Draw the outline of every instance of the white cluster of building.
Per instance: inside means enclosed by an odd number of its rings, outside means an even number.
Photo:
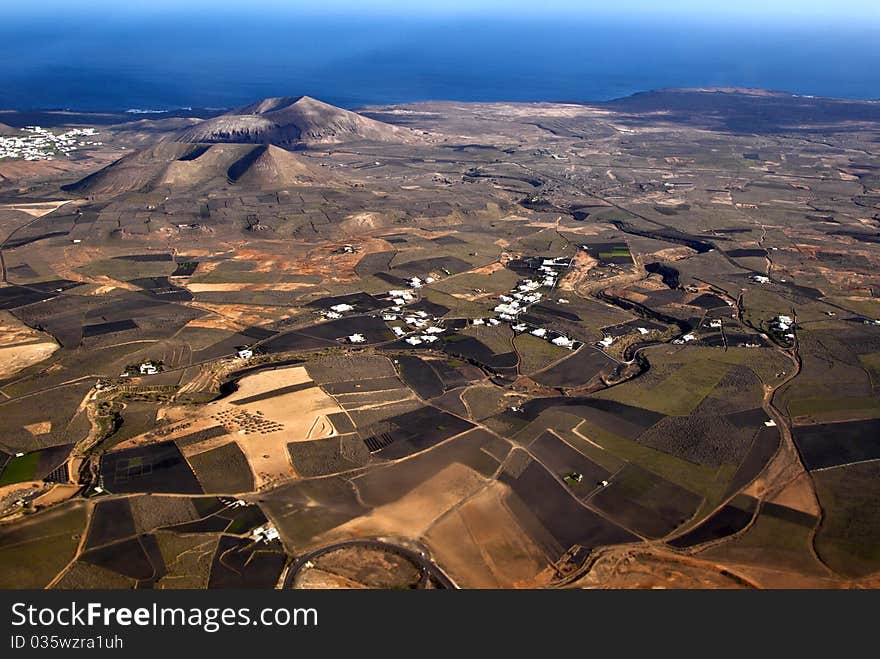
[[[784,315],[779,315],[770,321],[770,327],[775,331],[785,336],[785,338],[794,339],[795,337],[794,333],[791,331],[794,324],[793,320],[790,316]]]
[[[348,304],[338,304],[330,307],[330,309],[323,312],[323,316],[328,319],[337,319],[342,317],[343,313],[355,310],[353,306]]]
[[[279,538],[279,532],[273,524],[268,523],[257,527],[251,532],[251,539],[257,542],[261,542],[268,543]]]
[[[121,374],[121,377],[128,377],[139,374],[142,375],[154,375],[161,372],[161,364],[153,361],[145,361],[137,366],[137,373],[132,373],[127,371]]]
[[[409,290],[396,289],[388,291],[387,295],[393,301],[395,306],[392,307],[392,311],[400,312],[402,306],[411,302],[414,301],[415,297]],[[422,286],[420,279],[418,287]]]
[[[410,345],[415,346],[434,343],[445,330],[440,324],[440,319],[434,317],[424,311],[416,311],[404,315],[386,314],[383,318],[388,322],[400,321],[404,325],[393,325],[389,328],[399,338],[407,337],[403,340]]]
[[[493,310],[498,313],[501,320],[508,321],[514,320],[517,315],[524,311],[529,306],[541,300],[543,295],[535,290],[541,286],[530,279],[526,279],[523,283],[519,284],[516,290],[509,295],[500,295],[499,297],[501,304],[497,305]]]
[[[617,338],[608,334],[601,340],[596,343],[596,346],[600,348],[607,348],[611,346]],[[637,327],[636,329],[640,335],[646,335],[650,333],[650,330],[644,327]]]
[[[493,310],[499,316],[485,320],[480,318],[471,320],[471,325],[499,325],[502,321],[511,323],[511,328],[518,333],[528,332],[534,336],[545,339],[558,346],[571,349],[576,346],[576,342],[561,334],[556,335],[541,327],[529,329],[529,326],[521,322],[516,322],[519,315],[526,311],[529,307],[543,299],[541,288],[554,288],[560,276],[560,269],[570,267],[570,260],[562,257],[552,259],[543,259],[541,265],[537,267],[538,277],[521,280],[508,294],[499,295],[500,304],[496,305]],[[561,304],[569,303],[565,298],[560,298],[556,301]]]
[[[435,281],[433,277],[418,278],[414,277],[409,282],[411,289],[394,289],[387,291],[385,297],[394,304],[382,316],[383,320],[389,323],[399,322],[403,324],[389,325],[396,337],[404,339],[406,343],[414,346],[433,343],[438,340],[438,335],[446,330],[438,324],[442,321],[423,311],[415,311],[407,312],[403,306],[416,301],[417,295],[412,291]],[[355,310],[353,306],[348,304],[339,304],[332,307],[322,315],[327,318],[339,318],[343,313]],[[366,339],[362,334],[356,333],[346,337],[348,342],[354,344],[366,343]]]
[[[565,336],[540,327],[533,328],[522,322],[517,321],[518,316],[544,297],[539,289],[556,287],[562,269],[570,266],[570,259],[559,258],[555,259],[544,259],[537,269],[539,276],[522,280],[509,293],[498,296],[500,303],[494,307],[497,317],[471,319],[470,324],[496,326],[506,321],[517,334],[527,332],[539,338],[545,339],[557,346],[572,349],[577,346],[577,342]],[[396,289],[387,291],[386,296],[393,304],[382,315],[382,319],[387,322],[395,336],[412,346],[430,345],[437,341],[446,330],[442,325],[442,320],[422,311],[407,311],[404,306],[416,300],[418,295],[415,291],[436,280],[429,276],[424,278],[414,277],[407,281],[411,289]],[[322,313],[325,318],[335,319],[356,309],[350,304],[337,304]],[[364,334],[356,333],[344,338],[351,344],[366,343]],[[559,297],[558,303],[565,304],[569,301]]]
[[[29,126],[22,129],[22,134],[15,136],[0,136],[0,158],[23,159],[28,161],[47,160],[53,160],[56,155],[68,155],[79,148],[87,146],[101,146],[103,142],[81,139],[96,136],[97,130],[90,128],[76,128],[57,134],[38,126]]]
[[[416,297],[412,291],[408,289],[393,289],[386,292],[386,297],[392,301],[394,306],[389,309],[393,312],[400,313],[403,306],[411,302],[415,301]],[[345,313],[356,311],[353,305],[345,303],[341,303],[332,306],[327,310],[322,313],[323,317],[329,319],[337,319],[342,317]],[[427,277],[423,280],[417,277],[413,277],[409,282],[411,289],[417,289],[422,287],[423,285],[432,283],[436,280],[432,277]],[[386,314],[383,318],[387,321],[396,319]]]

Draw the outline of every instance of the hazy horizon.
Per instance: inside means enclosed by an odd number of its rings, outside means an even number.
[[[633,9],[649,4],[639,0],[623,0],[612,10],[587,11],[604,3],[577,3],[549,0],[540,14],[497,10],[498,2],[475,3],[468,11],[462,2],[427,2],[405,13],[400,2],[386,1],[346,13],[349,0],[329,0],[323,3],[267,1],[238,10],[225,2],[199,0],[170,7],[166,0],[102,11],[108,0],[90,0],[75,7],[46,1],[10,13],[0,27],[0,107],[117,110],[132,108],[231,107],[263,97],[307,94],[347,107],[428,100],[487,101],[601,101],[651,89],[674,87],[756,87],[809,95],[862,99],[880,99],[880,51],[874,19],[880,10],[862,2],[842,2],[837,17],[853,19],[849,25],[817,18],[827,3],[744,3],[735,10],[752,19],[732,21],[699,10],[688,0],[665,3],[666,14]],[[782,16],[796,4],[803,10],[789,20],[760,20],[761,16]],[[510,6],[535,8],[534,3],[515,2]]]
[[[113,0],[78,0],[74,5],[67,0],[34,0],[28,3],[7,8],[7,15],[37,15],[42,12],[55,13],[69,11],[80,14],[94,10],[117,16],[164,13],[178,14],[193,11],[207,11],[241,13],[243,9],[249,12],[262,11],[311,15],[348,14],[395,16],[451,16],[498,15],[503,12],[546,17],[553,15],[592,17],[600,15],[630,17],[634,11],[644,15],[687,16],[697,19],[709,19],[723,17],[783,18],[787,21],[824,20],[831,18],[863,26],[867,20],[880,20],[880,8],[874,0],[842,0],[832,3],[827,0],[744,0],[707,6],[704,0],[614,0],[543,0],[540,4],[529,0],[425,0],[415,3],[405,0],[254,0],[244,9],[237,0],[130,0],[124,4]]]

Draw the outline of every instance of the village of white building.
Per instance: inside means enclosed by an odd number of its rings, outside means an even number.
[[[97,130],[90,128],[76,128],[57,134],[39,126],[26,126],[19,135],[7,136],[0,136],[0,159],[21,159],[29,161],[48,160],[54,160],[58,156],[68,156],[78,149],[89,146],[101,146],[103,142],[86,139],[97,135]]]
[[[476,326],[482,325],[497,326],[507,322],[515,333],[529,333],[536,337],[546,340],[556,346],[574,350],[580,343],[562,334],[539,327],[533,327],[519,320],[519,316],[534,304],[544,299],[542,288],[554,289],[560,277],[560,269],[570,267],[570,259],[557,258],[553,259],[543,259],[535,269],[541,276],[520,280],[511,291],[498,297],[499,303],[492,309],[497,315],[493,317],[470,319],[470,324]],[[406,310],[405,306],[417,300],[423,287],[437,281],[432,275],[424,277],[413,277],[408,281],[409,289],[391,289],[381,296],[394,304],[381,313],[381,317],[395,336],[410,346],[427,346],[436,342],[446,330],[443,326],[443,320],[421,310],[416,311]],[[359,311],[353,304],[339,303],[322,312],[322,316],[327,319],[338,319],[345,314]],[[362,344],[368,342],[364,334],[356,333],[341,338],[349,344]],[[559,298],[558,303],[567,304],[570,300]]]

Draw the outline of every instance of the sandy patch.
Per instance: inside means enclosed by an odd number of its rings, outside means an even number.
[[[742,588],[743,584],[725,573],[722,567],[714,563],[650,548],[611,547],[601,550],[590,571],[574,583],[574,587],[593,589],[614,589],[618,588],[635,589],[732,589]]]
[[[463,587],[522,588],[542,585],[548,574],[549,561],[519,525],[503,503],[504,495],[510,488],[494,482],[490,487],[476,495],[438,522],[426,535],[426,542],[445,570]]]
[[[0,209],[20,211],[36,218],[41,217],[55,210],[61,206],[70,202],[72,200],[60,200],[58,201],[52,201],[28,203],[24,203],[0,205]]]
[[[52,426],[51,421],[44,421],[23,426],[25,430],[29,432],[33,435],[40,435],[47,434],[51,432]]]
[[[590,270],[598,265],[598,260],[593,257],[586,251],[579,250],[572,260],[571,268],[562,276],[557,287],[561,290],[573,291],[576,287],[584,278]]]
[[[205,329],[228,330],[233,332],[237,332],[244,328],[242,324],[219,316],[209,314],[195,319],[185,325],[185,328],[200,328]],[[199,347],[207,347],[208,344]]]
[[[724,566],[732,568],[734,572],[749,579],[753,584],[766,589],[825,589],[851,587],[847,583],[839,580],[774,568],[742,563],[729,563]]]
[[[470,533],[460,514],[453,511],[432,527],[424,539],[437,563],[453,580],[457,585],[463,588],[497,589],[503,586],[487,565],[480,548]]]
[[[479,473],[459,463],[454,463],[447,466],[409,492],[397,501],[377,507],[368,514],[353,520],[333,530],[330,535],[341,538],[358,537],[366,535],[397,535],[415,538],[422,536],[439,517],[455,506],[463,499],[473,494],[486,485],[485,481]]]
[[[365,589],[368,587],[358,582],[339,575],[316,568],[311,568],[306,570],[302,570],[297,576],[295,584],[297,588],[308,590],[315,589]]]
[[[38,505],[45,506],[52,505],[67,500],[76,494],[80,490],[80,485],[68,484],[57,484],[48,491],[35,499],[34,503]]]
[[[32,329],[7,312],[3,310],[0,314],[0,378],[7,377],[31,365],[44,360],[53,354],[59,347],[49,335]]]
[[[192,322],[191,326],[212,327],[223,329],[230,327],[236,327],[241,328],[249,326],[262,324],[267,319],[277,319],[289,317],[293,314],[288,310],[284,313],[279,313],[279,308],[268,308],[251,305],[217,304],[198,302],[189,304],[191,307],[208,311],[216,315],[212,318],[203,317]]]
[[[653,253],[653,256],[661,260],[675,261],[687,258],[696,253],[694,249],[684,246],[672,247],[659,250]]]
[[[809,514],[818,516],[821,512],[812,484],[812,481],[808,473],[803,473],[788,485],[780,492],[769,500],[774,503],[792,508]]]
[[[494,262],[482,267],[473,269],[468,272],[471,274],[490,275],[498,271],[501,271],[505,269],[505,267],[502,263],[498,262]]]
[[[15,346],[28,343],[36,343],[41,340],[45,340],[48,335],[37,331],[27,326],[7,311],[0,311],[0,347]]]
[[[310,382],[311,378],[305,368],[300,365],[291,367],[265,371],[244,378],[239,382],[237,391],[228,397],[227,402],[231,402],[284,387]]]
[[[101,296],[111,292],[119,287],[112,285],[101,285],[86,293],[87,295],[96,296]]]
[[[339,230],[344,231],[358,232],[365,230],[374,229],[386,226],[387,220],[385,216],[380,213],[372,212],[363,212],[347,216],[339,225]]]
[[[45,360],[55,352],[59,346],[55,343],[46,342],[5,348],[0,348],[0,378],[5,378],[27,367]]]
[[[315,421],[308,434],[307,440],[320,439],[332,436],[336,433],[336,429],[326,416],[320,415]]]
[[[347,394],[338,394],[333,397],[348,411],[358,410],[373,409],[390,405],[395,405],[410,400],[417,400],[411,389],[401,387],[400,388],[390,389],[379,391],[356,392]]]
[[[231,435],[245,455],[254,474],[257,490],[296,476],[289,459],[287,443],[328,437],[338,434],[326,416],[343,411],[335,401],[316,385],[251,402],[241,402],[249,398],[296,385],[312,382],[305,368],[298,366],[266,371],[245,377],[240,381],[238,390],[224,399],[202,406],[194,413],[191,408],[172,408],[164,416],[173,423],[184,422],[180,431],[161,439],[170,439],[220,425],[229,434],[184,447],[184,456],[200,453],[227,443]]]
[[[670,197],[665,193],[661,193],[657,202],[655,203],[659,206],[668,207],[672,207],[679,206],[688,202],[686,199],[678,197]]]
[[[185,287],[193,293],[212,292],[263,291],[292,291],[301,289],[314,287],[313,283],[292,283],[259,284],[249,283],[199,283],[185,284]]]

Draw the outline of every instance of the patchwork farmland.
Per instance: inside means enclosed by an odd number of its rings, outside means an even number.
[[[877,238],[880,119],[875,105],[741,92],[669,91],[594,105],[429,103],[367,108],[358,115],[308,99],[270,99],[266,105],[303,103],[364,133],[318,144],[253,144],[216,133],[217,118],[189,117],[186,129],[159,121],[150,132],[129,116],[98,126],[101,146],[16,183],[0,175],[0,581],[5,588],[339,588],[874,587],[880,584],[878,484],[880,452],[880,255]],[[757,112],[774,124],[734,130]],[[680,94],[701,111],[677,113]],[[61,133],[66,115],[46,113]]]

